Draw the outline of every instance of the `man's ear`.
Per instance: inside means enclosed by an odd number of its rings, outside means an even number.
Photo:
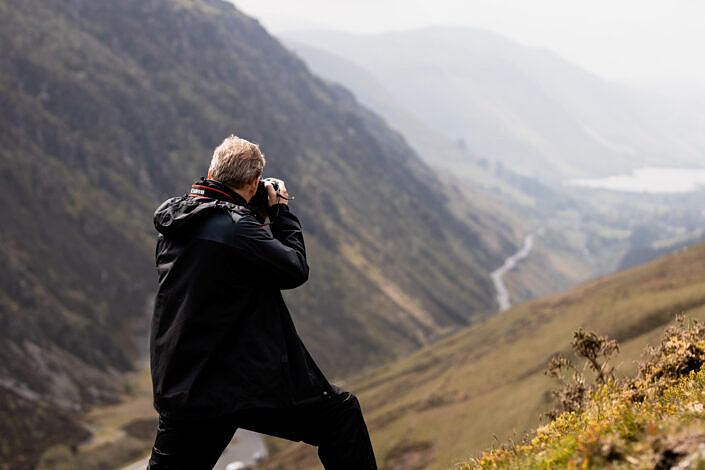
[[[260,181],[260,177],[258,177],[253,180],[253,181],[250,185],[250,186],[249,190],[253,197],[256,192]]]

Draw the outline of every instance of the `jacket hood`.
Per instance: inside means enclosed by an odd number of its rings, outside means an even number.
[[[216,197],[207,197],[201,196],[192,189],[191,194],[183,196],[170,198],[163,202],[156,210],[154,214],[154,225],[157,231],[166,236],[174,236],[195,222],[202,219],[214,211],[222,211],[228,213],[236,221],[243,215],[252,213],[251,209],[244,205],[235,204],[238,202],[244,202],[243,198],[234,199],[235,202],[230,202]],[[210,184],[211,180],[200,179],[192,187],[203,188],[207,186],[219,188]],[[229,199],[233,198],[226,194]]]
[[[154,214],[154,225],[157,231],[166,236],[172,236],[204,215],[208,212],[214,210],[217,202],[214,200],[201,202],[191,197],[183,196],[171,198],[163,202],[156,210]]]

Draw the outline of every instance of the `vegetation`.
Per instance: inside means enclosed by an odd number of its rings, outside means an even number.
[[[390,470],[447,470],[459,462],[466,462],[491,446],[512,439],[520,443],[524,433],[541,426],[540,415],[557,406],[551,394],[557,382],[543,373],[552,358],[559,353],[577,365],[589,383],[594,375],[564,340],[577,330],[597,331],[620,343],[618,361],[612,355],[607,367],[613,367],[615,379],[637,376],[641,353],[648,344],[657,344],[665,328],[673,323],[676,314],[683,313],[694,319],[705,320],[705,244],[699,244],[644,265],[588,282],[559,295],[518,305],[397,361],[353,378],[344,385],[358,394],[381,467]],[[301,444],[289,446],[272,459],[270,468],[293,470],[319,469],[315,451]],[[403,458],[407,452],[416,461],[425,463],[415,467]],[[599,365],[603,364],[605,356],[599,355]],[[406,466],[397,466],[396,462],[407,462]]]
[[[523,443],[505,445],[484,453],[481,458],[462,466],[464,470],[479,469],[615,468],[667,469],[672,467],[698,469],[705,467],[705,367],[705,325],[696,321],[688,322],[681,316],[675,325],[667,329],[659,345],[650,347],[645,351],[636,377],[619,379],[597,374],[595,384],[575,409],[567,410],[563,404],[565,393],[557,394],[565,410]],[[571,384],[564,384],[561,390],[574,390],[579,383],[584,388],[584,381],[577,380]],[[584,332],[579,332],[574,343],[588,344]],[[551,363],[549,370],[553,374],[558,364],[563,369],[565,362],[558,360]],[[595,350],[589,346],[579,354],[592,362],[590,350]]]
[[[584,372],[585,366],[580,370],[576,368],[572,361],[560,354],[552,358],[545,373],[559,381],[561,386],[551,392],[557,403],[555,408],[546,412],[546,416],[553,419],[564,413],[576,412],[582,409],[591,390],[587,385]],[[581,328],[574,333],[574,338],[571,345],[575,354],[586,359],[585,365],[589,367],[595,375],[595,380],[598,385],[605,385],[610,380],[614,380],[614,368],[608,362],[609,357],[620,350],[616,341],[592,332],[586,332]],[[565,375],[568,370],[572,371],[572,377],[568,380]]]

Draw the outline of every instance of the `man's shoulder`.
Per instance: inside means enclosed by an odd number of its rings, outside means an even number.
[[[240,247],[241,243],[243,237],[247,237],[253,230],[260,230],[264,228],[257,220],[254,212],[251,208],[222,201],[217,201],[217,205],[211,210],[207,211],[199,221],[193,224],[189,232],[192,237],[216,242],[233,247]]]
[[[167,199],[154,213],[154,222],[156,230],[167,237],[175,237],[202,233],[221,232],[231,232],[241,225],[256,224],[255,212],[249,207],[215,199],[185,196]]]

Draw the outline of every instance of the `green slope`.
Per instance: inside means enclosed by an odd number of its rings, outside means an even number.
[[[455,463],[468,460],[490,446],[513,437],[518,440],[527,431],[536,427],[540,413],[547,410],[550,404],[549,390],[555,385],[543,373],[551,357],[560,351],[570,356],[569,342],[573,331],[582,326],[617,339],[621,346],[617,374],[633,374],[634,363],[646,343],[654,343],[675,314],[684,313],[693,318],[705,319],[705,244],[699,244],[644,265],[589,282],[560,295],[521,304],[398,361],[351,380],[347,386],[358,394],[368,421],[374,445],[383,468],[428,469],[448,469]],[[290,446],[276,458],[274,468],[315,468],[315,454],[303,446]],[[310,465],[289,466],[286,462],[304,458]]]
[[[593,389],[578,408],[564,412],[520,442],[509,442],[484,452],[480,458],[467,462],[460,470],[503,469],[590,468],[629,469],[701,469],[705,464],[705,424],[703,420],[703,403],[705,396],[705,324],[684,318],[666,330],[660,343],[649,346],[639,366],[639,374],[635,377],[611,380]]]

